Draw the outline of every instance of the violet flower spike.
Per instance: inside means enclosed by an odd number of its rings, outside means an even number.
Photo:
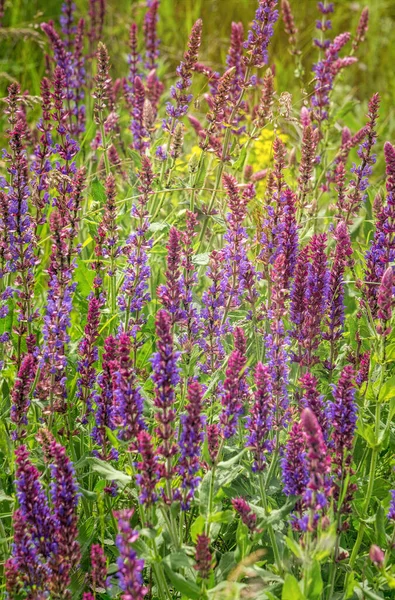
[[[132,529],[130,522],[133,515],[133,510],[124,510],[114,513],[114,515],[118,523],[119,534],[116,537],[116,544],[119,552],[119,556],[117,560],[118,570],[119,584],[122,590],[121,600],[143,600],[148,592],[147,588],[143,585],[143,578],[144,560],[137,558],[137,554],[132,545],[137,540],[139,536],[138,532]]]
[[[178,471],[182,479],[180,492],[181,508],[188,511],[195,491],[199,483],[200,479],[196,474],[200,467],[200,458],[204,437],[203,428],[205,420],[202,414],[202,404],[203,392],[201,386],[196,380],[192,380],[188,387],[187,398],[188,396],[188,403],[186,409],[186,414],[180,416],[181,430],[179,444],[181,456],[178,463]]]
[[[248,33],[247,40],[244,44],[247,56],[243,59],[247,67],[255,67],[259,68],[268,63],[268,53],[267,49],[274,32],[274,25],[278,19],[277,0],[259,0],[259,5],[256,11],[254,20],[251,28]]]

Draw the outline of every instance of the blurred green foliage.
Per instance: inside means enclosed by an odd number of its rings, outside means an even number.
[[[352,106],[347,123],[353,130],[363,123],[368,98],[378,90],[382,102],[379,132],[386,139],[395,139],[394,99],[395,95],[395,2],[391,0],[366,0],[362,2],[337,0],[333,17],[333,36],[345,31],[355,32],[362,7],[368,6],[370,11],[369,33],[358,53],[359,62],[344,74],[334,93],[343,97],[335,99],[342,104],[352,98]],[[231,21],[242,21],[247,29],[256,9],[256,0],[161,0],[159,32],[161,40],[161,76],[173,78],[185,47],[192,24],[198,17],[202,17],[204,25],[200,59],[215,68],[223,65],[228,47]],[[6,0],[6,10],[0,34],[0,93],[4,97],[10,80],[17,79],[23,90],[28,90],[31,95],[38,95],[40,81],[45,71],[44,57],[46,40],[39,23],[52,19],[58,24],[62,0]],[[295,62],[288,49],[288,44],[281,19],[277,23],[275,36],[269,55],[275,65],[278,92],[287,91],[292,94],[295,108],[302,104],[302,91],[311,93],[313,77],[310,66],[317,60],[317,50],[311,42],[316,34],[315,23],[318,14],[315,0],[290,0],[298,30],[304,73],[300,78],[295,75]],[[107,44],[112,58],[114,76],[124,76],[127,72],[128,33],[132,19],[141,24],[146,1],[107,0],[107,11],[103,41]],[[76,0],[78,16],[88,20],[89,0]],[[202,79],[195,87],[197,98],[204,91]]]

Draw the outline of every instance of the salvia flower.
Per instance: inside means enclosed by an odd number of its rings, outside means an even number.
[[[284,24],[284,29],[288,36],[288,40],[290,45],[292,54],[298,53],[296,46],[298,30],[295,24],[290,4],[289,4],[288,0],[281,0],[281,7],[282,17]]]
[[[370,548],[369,553],[369,557],[372,562],[379,568],[383,567],[384,563],[385,555],[384,553],[377,545],[373,544]]]
[[[328,46],[325,51],[324,59],[314,65],[313,70],[316,77],[315,92],[311,100],[313,119],[319,123],[328,118],[329,98],[333,85],[334,79],[341,69],[357,61],[355,57],[350,56],[343,59],[339,59],[338,55],[340,51],[347,43],[350,39],[350,33],[343,33],[336,37]]]
[[[174,429],[176,413],[174,405],[175,399],[175,388],[180,380],[178,362],[179,352],[175,351],[171,327],[171,316],[164,310],[159,310],[156,317],[157,351],[151,359],[153,371],[152,376],[155,388],[155,394],[154,403],[155,407],[156,433],[160,442],[157,452],[162,459],[163,475],[165,479],[171,478],[173,471],[171,460],[178,450],[174,440]]]
[[[151,298],[148,289],[148,282],[151,271],[148,262],[148,253],[153,243],[146,238],[149,226],[148,213],[148,202],[153,193],[152,185],[154,180],[151,163],[147,157],[143,157],[140,174],[140,183],[138,187],[139,195],[138,202],[133,205],[131,214],[135,221],[135,230],[129,237],[123,251],[127,257],[127,263],[125,271],[125,277],[121,287],[121,293],[118,298],[118,304],[125,313],[125,331],[131,330],[132,337],[136,337],[137,333],[144,321],[142,311]]]
[[[117,519],[119,532],[116,538],[116,544],[119,552],[119,556],[117,560],[119,583],[122,590],[121,600],[143,600],[148,591],[143,582],[143,578],[144,560],[137,558],[137,554],[132,545],[139,537],[138,532],[132,529],[130,522],[133,515],[133,510],[123,510],[115,513],[115,518]]]
[[[169,232],[169,239],[167,247],[168,252],[167,257],[167,268],[165,272],[166,284],[159,286],[157,293],[164,307],[169,313],[172,319],[172,323],[183,320],[185,316],[184,312],[181,308],[182,290],[181,258],[182,248],[181,244],[182,234],[173,226]]]
[[[301,415],[301,422],[305,437],[306,451],[306,460],[309,476],[309,480],[303,496],[303,501],[305,506],[310,509],[310,513],[300,519],[299,524],[302,530],[310,531],[315,529],[317,520],[326,508],[331,493],[329,476],[330,470],[330,458],[324,441],[322,432],[317,419],[314,414],[309,408],[305,408]]]
[[[328,409],[324,400],[324,396],[320,395],[317,388],[318,384],[317,378],[308,372],[300,377],[299,382],[302,388],[302,394],[301,403],[302,407],[310,409],[314,414],[321,428],[325,441],[327,441],[329,428]]]
[[[378,333],[383,336],[388,336],[392,329],[390,323],[392,316],[392,310],[394,303],[394,273],[392,267],[388,267],[384,273],[378,290],[377,301],[378,310],[377,315],[379,322],[377,329]]]
[[[252,534],[256,531],[257,516],[249,505],[242,497],[232,498],[232,505],[235,511],[239,514],[242,521]]]
[[[251,450],[254,460],[252,468],[254,472],[264,470],[266,463],[266,454],[272,451],[273,445],[272,440],[269,439],[269,434],[271,430],[273,421],[273,405],[271,381],[268,367],[260,362],[258,362],[255,372],[255,381],[256,389],[254,395],[255,401],[249,413],[246,424],[246,428],[249,434],[247,439],[246,446]]]
[[[377,316],[378,307],[377,302],[378,289],[384,273],[390,263],[394,262],[395,256],[395,149],[390,142],[384,143],[384,153],[386,164],[386,188],[387,194],[385,204],[379,199],[375,204],[376,228],[372,243],[366,255],[366,264],[364,290],[373,318]]]
[[[219,445],[220,435],[220,428],[218,424],[214,423],[212,424],[208,424],[206,428],[206,434],[209,454],[212,464],[215,464],[218,456]]]
[[[346,365],[342,371],[337,385],[332,386],[333,401],[329,403],[328,415],[332,428],[331,439],[333,443],[333,456],[334,470],[336,478],[335,496],[338,497],[340,492],[341,481],[344,481],[350,469],[352,458],[352,451],[357,419],[357,405],[355,401],[355,385],[354,381],[355,375],[352,365]],[[349,484],[348,492],[343,501],[342,512],[349,512],[354,487]]]
[[[283,490],[286,495],[302,496],[306,488],[309,478],[306,457],[306,448],[301,424],[297,421],[292,425],[285,448],[284,456],[281,462],[283,487]]]
[[[235,349],[230,355],[226,371],[226,375],[223,385],[223,391],[221,397],[222,411],[220,415],[220,421],[222,429],[222,436],[227,439],[233,436],[236,432],[239,419],[243,412],[243,401],[246,391],[246,383],[244,377],[244,373],[246,365],[246,356]]]
[[[342,332],[344,320],[344,274],[352,253],[351,241],[348,230],[344,222],[340,221],[337,226],[334,235],[336,242],[335,252],[330,272],[329,287],[329,295],[328,302],[329,306],[327,322],[328,332],[324,334],[324,338],[329,340],[332,344],[340,338]],[[333,363],[328,367],[333,369]]]
[[[192,94],[188,94],[187,91],[191,86],[193,70],[198,58],[198,53],[201,41],[202,25],[202,20],[198,19],[192,28],[188,44],[188,48],[184,55],[184,59],[177,68],[177,72],[179,79],[174,87],[172,87],[170,94],[175,103],[168,102],[166,106],[166,110],[169,117],[165,122],[165,126],[172,134],[176,120],[186,115],[190,103],[192,99]]]
[[[148,507],[153,505],[156,501],[158,497],[155,491],[160,477],[160,466],[158,462],[156,452],[153,446],[152,439],[150,435],[146,430],[141,430],[137,437],[137,448],[141,458],[141,460],[136,464],[138,472],[136,479],[139,489],[139,499],[140,503]]]
[[[389,512],[387,514],[387,518],[390,520],[395,521],[395,489],[393,490],[391,490],[391,499],[389,508]]]
[[[268,54],[267,49],[274,32],[273,27],[278,18],[277,0],[259,0],[259,5],[256,11],[254,20],[251,28],[248,33],[247,40],[244,44],[246,51],[246,57],[244,57],[245,65],[250,66],[261,67],[268,63]]]
[[[117,366],[113,373],[114,381],[114,401],[121,427],[119,434],[119,438],[126,441],[133,440],[132,447],[134,447],[136,438],[141,429],[145,427],[142,415],[143,409],[143,400],[140,388],[138,384],[131,357],[131,339],[127,334],[123,333],[119,337],[118,343],[117,362]]]
[[[197,536],[195,558],[195,563],[194,568],[197,572],[199,578],[203,580],[208,579],[212,566],[212,555],[209,549],[210,543],[210,538],[202,533]]]
[[[118,366],[118,347],[116,339],[111,335],[104,340],[104,350],[102,358],[102,372],[97,376],[97,381],[100,391],[94,396],[95,404],[95,408],[94,412],[95,418],[95,425],[92,431],[92,436],[97,445],[100,447],[100,451],[94,451],[102,460],[107,460],[113,458],[117,458],[117,451],[113,448],[109,448],[109,443],[106,429],[114,430],[116,427],[116,406],[114,402],[114,395],[113,384],[114,374]]]
[[[354,38],[352,44],[353,51],[355,51],[361,43],[365,40],[366,34],[368,30],[369,24],[369,10],[367,6],[362,10],[358,24],[356,33]]]
[[[303,128],[302,147],[302,152],[299,170],[300,172],[298,180],[299,188],[299,195],[298,199],[299,205],[303,208],[305,205],[306,198],[311,188],[311,181],[316,158],[317,149],[319,141],[319,133],[318,129],[314,129],[310,124]]]
[[[143,27],[145,42],[146,57],[145,66],[150,71],[157,68],[157,61],[159,54],[159,45],[160,41],[157,35],[157,27],[159,4],[159,0],[148,0],[147,5],[147,10],[144,17],[144,23]]]
[[[78,352],[79,356],[78,367],[79,377],[77,381],[77,395],[82,401],[86,410],[91,410],[91,398],[92,390],[96,381],[96,370],[94,366],[98,359],[98,350],[96,344],[97,339],[99,334],[98,331],[100,320],[100,300],[92,296],[89,301],[87,317],[87,322],[84,329],[84,336],[79,346]]]
[[[32,354],[27,354],[22,360],[12,392],[11,397],[12,402],[10,414],[11,421],[17,426],[17,432],[15,432],[15,437],[23,437],[26,433],[24,426],[28,424],[27,415],[28,409],[30,405],[30,391],[36,372],[36,360]]]
[[[55,539],[55,532],[56,522],[50,511],[47,498],[39,479],[40,475],[37,469],[31,462],[29,453],[25,445],[21,445],[15,450],[16,462],[16,493],[19,505],[19,513],[26,522],[26,527],[32,542],[35,546],[38,554],[47,560],[53,552],[57,552],[57,545]]]
[[[91,573],[92,589],[99,592],[99,589],[106,589],[107,587],[106,578],[107,580],[107,574],[106,557],[103,548],[98,544],[92,544],[90,552],[91,566]]]
[[[186,414],[180,417],[181,427],[181,432],[179,443],[181,456],[178,463],[178,472],[181,476],[182,483],[180,492],[181,506],[183,510],[188,510],[195,491],[200,479],[196,474],[200,467],[200,461],[201,449],[204,439],[203,427],[204,423],[204,418],[202,415],[202,398],[203,394],[201,386],[196,380],[192,380],[188,387],[188,403],[186,409]]]

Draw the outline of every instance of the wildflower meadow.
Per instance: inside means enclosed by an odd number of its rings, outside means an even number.
[[[395,599],[395,132],[391,101],[394,62],[388,61],[384,80],[374,60],[386,62],[385,51],[372,56],[371,34],[378,44],[390,31],[377,0],[366,7],[350,1],[249,0],[201,2],[154,0],[127,3],[102,0],[0,1],[1,122],[0,201],[0,597],[11,600],[359,600]],[[241,16],[216,34],[210,20],[234,10]]]

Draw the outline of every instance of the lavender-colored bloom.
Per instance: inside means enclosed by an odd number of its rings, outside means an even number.
[[[165,127],[172,133],[174,130],[175,122],[180,118],[186,115],[190,103],[192,99],[192,94],[188,94],[187,90],[191,87],[193,69],[198,57],[198,53],[201,41],[202,25],[202,20],[198,19],[192,28],[188,44],[188,48],[184,56],[184,60],[177,68],[177,72],[179,79],[176,84],[170,91],[171,97],[175,102],[175,104],[168,102],[166,106],[166,110],[169,117],[164,123]]]
[[[26,520],[18,508],[13,514],[14,540],[12,546],[12,554],[5,564],[6,589],[10,598],[16,597],[22,593],[28,598],[36,598],[39,600],[44,600],[45,596],[46,584],[51,574],[47,566],[42,560],[27,528]]]
[[[210,543],[210,538],[203,534],[198,534],[196,543],[195,562],[194,568],[197,572],[198,576],[202,581],[208,579],[212,566],[212,555],[209,549]]]
[[[375,319],[378,310],[377,301],[378,289],[384,273],[389,264],[395,261],[395,152],[395,148],[387,141],[384,146],[384,153],[386,164],[386,173],[387,175],[386,186],[387,195],[385,204],[380,203],[376,211],[376,228],[373,240],[371,246],[366,255],[366,261],[365,284],[364,288],[372,315]]]
[[[182,479],[180,494],[181,504],[182,510],[188,510],[194,495],[195,490],[199,483],[200,479],[196,474],[200,467],[200,458],[204,437],[203,429],[204,423],[204,418],[201,413],[202,411],[202,397],[203,393],[200,385],[197,381],[192,380],[188,387],[188,404],[186,408],[186,414],[180,417],[181,427],[181,432],[179,443],[181,456],[178,463],[178,471]]]
[[[324,396],[320,395],[317,389],[318,383],[317,379],[311,373],[307,372],[298,380],[303,390],[301,401],[301,406],[305,408],[309,408],[314,414],[321,428],[325,441],[328,442],[329,427],[328,409],[324,401]]]
[[[341,59],[338,58],[338,54],[343,47],[350,39],[350,33],[343,33],[336,37],[326,48],[324,58],[313,66],[313,71],[316,77],[315,92],[311,99],[312,113],[313,117],[319,124],[324,120],[328,118],[329,96],[333,86],[334,79],[341,69],[356,62],[356,58],[351,56]]]
[[[43,213],[44,207],[50,202],[49,191],[50,186],[48,174],[52,171],[52,166],[49,160],[54,150],[52,136],[52,117],[51,112],[52,106],[50,86],[50,82],[47,78],[43,78],[41,82],[42,112],[42,117],[36,127],[41,133],[38,143],[34,151],[34,158],[31,168],[37,179],[36,188],[32,196],[32,202],[37,209],[36,220],[38,225],[43,223],[45,219]]]
[[[145,126],[144,112],[145,100],[145,89],[140,77],[136,76],[133,85],[133,104],[131,125],[130,127],[133,137],[133,148],[142,153],[149,145],[149,134]]]
[[[91,566],[91,574],[92,586],[93,590],[103,589],[107,589],[107,582],[106,584],[107,574],[106,557],[103,548],[98,544],[92,544],[90,552]]]
[[[220,415],[221,431],[222,436],[226,439],[230,438],[236,433],[239,419],[243,412],[244,407],[243,402],[246,392],[246,383],[244,373],[246,365],[246,357],[238,350],[234,350],[229,357],[225,379],[223,385],[223,390],[221,397],[222,411]]]
[[[32,354],[27,354],[22,360],[12,392],[11,397],[12,403],[10,413],[11,421],[17,426],[17,432],[15,432],[15,438],[22,437],[27,434],[23,426],[28,424],[27,415],[28,409],[30,405],[30,391],[36,372],[36,361]]]
[[[148,252],[151,247],[151,241],[147,240],[146,236],[149,226],[147,205],[153,192],[152,187],[154,178],[151,163],[147,157],[143,157],[138,189],[140,196],[138,201],[132,208],[131,214],[136,223],[136,230],[129,236],[124,252],[127,257],[127,264],[124,281],[121,287],[121,294],[118,299],[118,303],[122,311],[126,312],[125,332],[131,328],[132,337],[135,337],[144,320],[140,313],[151,297],[148,291],[148,282],[150,274],[150,268],[148,264]]]
[[[289,340],[284,327],[285,305],[286,291],[283,287],[283,283],[286,270],[285,259],[284,254],[280,254],[275,261],[271,273],[272,285],[271,304],[268,312],[268,316],[270,320],[270,331],[265,338],[265,343],[267,351],[268,365],[272,389],[273,402],[275,406],[274,413],[274,423],[276,427],[281,427],[286,424],[288,417],[288,408],[289,402],[288,391],[289,369],[289,361],[288,348]]]
[[[158,497],[155,490],[160,477],[160,466],[157,459],[157,456],[152,443],[152,439],[150,435],[147,431],[143,430],[138,434],[137,441],[137,448],[140,455],[141,459],[136,465],[138,472],[136,479],[139,489],[139,499],[140,503],[148,507],[154,504]]]
[[[302,427],[299,422],[295,422],[292,427],[285,447],[284,457],[281,462],[283,487],[283,490],[286,495],[302,496],[306,488],[309,478],[306,459],[306,450]]]
[[[157,28],[159,4],[159,0],[147,0],[147,10],[144,17],[144,23],[143,28],[144,32],[146,55],[145,66],[148,70],[157,69],[157,59],[159,55],[159,47],[160,41],[157,35]]]
[[[234,509],[240,516],[242,521],[247,527],[251,533],[254,533],[256,530],[257,515],[253,511],[247,502],[241,497],[232,499],[232,505]]]
[[[214,423],[212,424],[208,424],[206,428],[206,433],[208,449],[209,454],[210,458],[212,464],[215,464],[218,457],[219,444],[220,436],[220,428],[218,424]]]
[[[138,559],[135,551],[131,545],[139,538],[138,532],[132,529],[130,522],[133,515],[133,510],[124,510],[114,513],[118,523],[119,534],[116,537],[116,544],[119,552],[119,556],[117,560],[119,582],[123,593],[121,596],[122,600],[143,600],[148,591],[143,584],[143,578],[144,560]]]
[[[365,39],[366,34],[368,30],[369,22],[369,10],[366,6],[362,11],[360,17],[355,37],[354,36],[352,46],[354,52],[358,47]]]
[[[181,307],[182,294],[181,255],[182,250],[181,245],[182,233],[172,226],[169,233],[169,241],[167,247],[168,252],[167,257],[167,269],[165,272],[166,284],[159,286],[157,292],[165,309],[170,313],[173,324],[184,319],[185,315]]]
[[[231,27],[231,32],[230,45],[226,61],[227,69],[234,69],[233,74],[230,93],[233,103],[238,101],[242,89],[245,71],[245,65],[243,61],[243,50],[244,30],[243,25],[240,21],[239,23],[232,22]]]
[[[31,462],[29,453],[25,445],[21,445],[15,450],[16,462],[16,493],[19,505],[19,512],[26,523],[25,527],[38,552],[44,559],[48,559],[53,552],[57,553],[57,545],[55,539],[55,532],[56,522],[49,509],[47,498],[39,479],[40,473]]]
[[[121,423],[121,428],[119,434],[119,438],[126,441],[135,440],[139,432],[145,427],[142,415],[143,407],[143,400],[136,376],[130,356],[131,348],[131,341],[129,336],[123,333],[119,337],[117,363],[118,361],[117,369],[113,372],[114,380],[114,400],[118,416]]]
[[[50,279],[47,299],[46,312],[43,327],[43,345],[39,364],[40,368],[40,378],[38,390],[40,396],[51,399],[49,409],[62,412],[65,410],[66,390],[66,371],[67,365],[66,348],[70,340],[67,330],[71,323],[70,318],[72,307],[72,297],[76,284],[63,285],[59,278],[55,275]]]
[[[305,408],[301,415],[301,422],[305,436],[306,450],[306,460],[309,476],[307,487],[303,495],[303,502],[305,507],[309,509],[309,513],[299,520],[300,527],[304,530],[311,531],[315,529],[319,517],[327,506],[329,497],[331,493],[329,476],[330,470],[330,459],[320,426],[314,414],[309,408]]]
[[[228,196],[228,206],[230,211],[227,215],[227,231],[224,236],[225,244],[222,254],[223,262],[222,266],[223,270],[222,286],[225,292],[227,299],[227,308],[236,307],[240,305],[246,285],[246,277],[247,273],[255,273],[254,268],[247,255],[247,245],[248,239],[246,230],[243,226],[243,222],[247,215],[247,208],[248,202],[255,196],[255,191],[252,184],[248,184],[242,195],[240,195],[237,186],[237,180],[228,174],[224,174],[223,179],[223,184]]]
[[[349,185],[350,189],[346,198],[344,219],[347,225],[350,223],[352,218],[358,211],[362,202],[366,200],[367,196],[365,192],[369,185],[369,177],[372,172],[372,168],[376,161],[376,157],[372,152],[377,139],[376,126],[380,99],[377,93],[372,96],[369,102],[368,111],[368,121],[365,130],[365,138],[358,148],[358,155],[361,160],[358,166],[354,163],[350,171],[354,176]]]
[[[319,130],[313,128],[310,123],[303,128],[302,147],[302,152],[299,170],[300,174],[298,179],[299,189],[299,196],[298,200],[301,207],[304,208],[306,197],[310,190],[311,186],[311,181],[317,153],[317,149],[319,141]]]
[[[114,448],[109,448],[109,443],[107,436],[106,427],[113,431],[116,427],[116,407],[114,403],[113,381],[114,377],[114,373],[118,366],[117,357],[117,343],[114,337],[110,336],[104,340],[104,351],[102,359],[102,372],[98,375],[97,381],[100,391],[94,398],[96,407],[94,412],[96,423],[92,431],[92,436],[96,443],[100,446],[100,451],[95,453],[103,460],[116,459],[118,454]]]
[[[329,403],[328,417],[332,427],[331,439],[333,444],[333,457],[335,480],[334,496],[338,500],[341,490],[341,482],[346,480],[347,474],[351,472],[352,450],[355,433],[358,409],[355,400],[355,386],[354,379],[355,375],[353,367],[350,364],[344,367],[337,385],[333,385],[333,401]],[[357,487],[353,484],[349,484],[346,495],[344,496],[341,509],[343,513],[347,513],[351,511],[351,502],[353,493]]]
[[[329,312],[327,320],[328,332],[324,334],[324,338],[330,341],[332,344],[339,339],[342,333],[344,321],[344,275],[345,269],[352,253],[351,240],[346,226],[344,222],[340,221],[336,228],[334,235],[336,242],[336,247],[333,262],[330,273],[329,286]],[[328,367],[333,368],[334,364]]]
[[[222,283],[223,282],[222,261],[222,252],[214,250],[210,255],[209,266],[206,272],[206,276],[211,279],[212,283],[202,294],[202,308],[199,315],[200,319],[200,328],[201,334],[198,341],[199,345],[204,352],[205,358],[204,362],[199,365],[201,369],[204,373],[214,373],[220,366],[225,356],[222,339],[229,329],[229,324],[227,320],[224,321],[225,307],[226,298]]]
[[[76,26],[74,25],[75,15],[74,15],[76,7],[74,2],[71,0],[66,0],[62,5],[61,10],[62,16],[61,14],[60,21],[61,29],[63,34],[66,38],[66,42],[65,42],[67,49],[71,50],[73,45],[73,39],[76,32]]]
[[[393,490],[391,490],[391,499],[389,508],[389,512],[387,514],[387,518],[393,521],[395,521],[395,489]]]
[[[370,560],[379,568],[382,568],[384,564],[385,556],[384,552],[376,545],[374,544],[370,546],[369,556]]]
[[[101,38],[103,29],[105,13],[106,13],[106,0],[89,0],[89,9],[90,25],[89,29],[88,34],[89,39],[90,55],[92,55],[92,50],[97,42]]]
[[[301,251],[295,271],[295,278],[291,296],[291,319],[295,325],[291,335],[299,340],[299,356],[294,359],[308,366],[315,362],[314,352],[320,343],[321,335],[321,323],[327,309],[329,291],[330,275],[327,265],[326,248],[326,234],[317,234],[312,237],[307,250]]]
[[[379,323],[377,326],[377,332],[384,337],[389,335],[392,329],[390,323],[392,316],[392,311],[394,303],[394,276],[393,267],[391,266],[386,269],[383,275],[378,291],[377,298],[377,308],[378,306],[377,316]]]
[[[321,19],[316,21],[316,28],[322,35],[322,39],[314,39],[314,44],[322,50],[326,50],[331,43],[329,39],[324,39],[324,33],[327,31],[332,29],[332,22],[327,16],[334,12],[334,4],[325,2],[318,2],[317,7],[319,11],[322,15]]]
[[[269,432],[271,431],[273,420],[273,402],[270,375],[268,367],[258,362],[255,373],[255,379],[256,389],[254,395],[255,401],[249,413],[246,424],[246,428],[249,433],[247,440],[246,445],[251,451],[254,459],[252,470],[260,472],[264,470],[266,463],[266,454],[272,451],[273,447],[273,442],[269,438]]]
[[[81,399],[87,412],[91,410],[91,402],[92,390],[96,381],[96,370],[94,366],[98,359],[98,349],[96,343],[99,334],[98,330],[100,321],[100,308],[101,304],[99,299],[92,297],[89,301],[87,317],[87,322],[84,329],[84,336],[79,345],[78,354],[79,354],[78,369],[79,377],[77,381],[77,397]]]
[[[151,359],[153,371],[152,378],[155,388],[154,403],[155,407],[156,433],[160,442],[157,452],[162,459],[163,476],[166,480],[172,477],[173,471],[171,464],[171,459],[177,452],[177,447],[174,441],[174,430],[176,414],[174,405],[175,401],[175,388],[180,380],[178,364],[178,360],[180,353],[175,351],[171,327],[171,316],[164,310],[159,310],[156,317],[157,351]]]
[[[117,214],[116,197],[116,182],[113,175],[109,174],[106,179],[105,183],[106,199],[103,215],[98,227],[97,232],[95,251],[97,259],[93,266],[96,271],[96,276],[94,284],[96,289],[100,289],[103,283],[102,276],[102,272],[105,268],[101,261],[102,257],[109,260],[109,265],[107,268],[107,273],[110,278],[116,277],[116,258],[120,253],[120,249],[118,245],[118,227],[116,221]],[[111,290],[111,282],[109,287]]]
[[[261,67],[268,63],[268,54],[267,49],[274,32],[274,25],[278,18],[278,10],[276,10],[277,0],[259,0],[259,5],[256,11],[253,23],[248,33],[247,40],[244,44],[247,56],[244,59],[246,65],[249,66]]]

